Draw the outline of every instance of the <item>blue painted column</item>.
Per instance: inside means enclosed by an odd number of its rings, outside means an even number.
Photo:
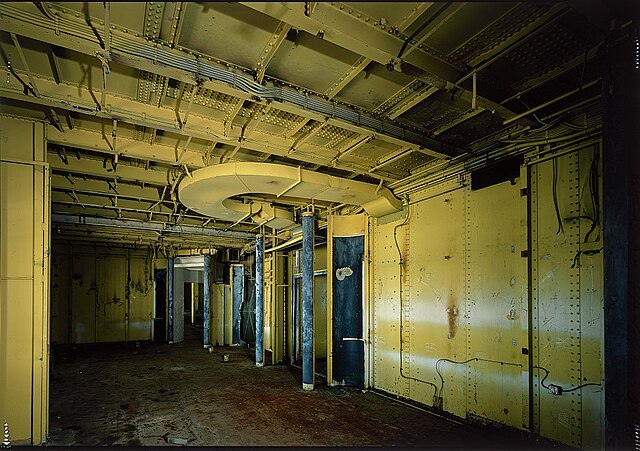
[[[313,213],[308,212],[303,214],[302,221],[303,236],[302,251],[302,374],[303,390],[313,390],[314,386],[314,341],[313,332],[314,282],[314,218]]]
[[[255,334],[256,338],[255,351],[256,366],[261,367],[264,365],[263,358],[263,284],[264,250],[263,235],[256,235],[256,266],[255,289],[256,311],[256,329]]]
[[[210,255],[204,255],[204,297],[203,314],[204,318],[203,323],[204,334],[203,341],[204,347],[207,348],[211,347],[210,340],[210,295],[211,291],[210,282]]]
[[[174,333],[173,329],[174,317],[174,306],[173,302],[174,298],[174,258],[169,258],[168,261],[168,339],[169,343],[173,343]]]

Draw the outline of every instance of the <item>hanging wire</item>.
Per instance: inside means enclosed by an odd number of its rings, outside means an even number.
[[[559,208],[557,192],[558,176],[557,159],[553,157],[552,161],[553,173],[553,181],[552,185],[553,199],[556,215],[558,226],[556,234],[564,233],[564,229],[561,217]]]
[[[470,362],[477,361],[500,364],[502,366],[513,366],[520,367],[524,366],[520,363],[507,362],[489,359],[480,358],[472,358],[462,361],[455,361],[450,359],[444,358],[437,360],[435,365],[436,371],[441,381],[441,385],[438,394],[439,397],[442,397],[442,393],[444,385],[444,379],[439,368],[439,364],[442,362],[446,362],[454,364],[466,364]]]
[[[600,225],[599,217],[600,217],[598,175],[599,153],[599,149],[595,148],[594,157],[591,164],[590,170],[589,187],[593,209],[592,226],[585,236],[585,243],[591,242],[588,240],[596,227]],[[593,241],[598,241],[600,237],[599,236]]]
[[[567,393],[575,391],[587,386],[597,386],[601,387],[602,385],[599,383],[594,383],[588,382],[569,389],[564,389],[566,388],[559,386],[555,385],[560,388],[563,393]],[[545,376],[543,378],[540,382],[540,385],[544,388],[548,390],[551,386],[545,384],[544,382],[550,374],[549,370],[543,367],[539,366],[533,366],[534,369],[539,369],[545,372]]]

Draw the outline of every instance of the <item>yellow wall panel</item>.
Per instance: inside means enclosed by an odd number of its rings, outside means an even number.
[[[604,417],[603,412],[604,395],[602,387],[592,385],[557,396],[551,395],[542,384],[545,373],[550,372],[543,385],[555,384],[570,389],[584,383],[600,384],[603,378],[603,286],[601,233],[598,226],[588,235],[594,215],[589,183],[590,165],[598,151],[598,147],[589,147],[539,164],[531,168],[532,204],[532,296],[534,364],[540,367],[534,374],[534,426],[540,434],[578,447],[596,448],[603,446]],[[555,209],[554,196],[557,200],[560,222]]]
[[[147,249],[106,248],[81,245],[56,243],[53,254],[54,264],[52,278],[56,287],[52,289],[52,329],[76,343],[147,340],[151,339],[151,331],[154,300],[153,281],[153,258]],[[68,321],[60,314],[54,312],[67,312]]]
[[[230,285],[216,284],[212,284],[211,288],[210,309],[210,341],[213,346],[221,346],[225,344],[225,304],[228,302],[230,294]]]
[[[468,412],[484,418],[519,428],[527,428],[528,405],[522,401],[528,400],[528,389],[527,356],[522,354],[522,347],[527,347],[527,309],[528,297],[526,260],[520,253],[526,249],[526,217],[522,219],[520,184],[502,183],[475,191],[467,191],[466,214],[466,260],[467,304],[464,311],[467,323],[467,359],[478,358],[494,361],[473,361],[468,364]]]
[[[105,256],[100,256],[97,264],[98,272],[98,284],[97,337],[99,342],[110,342],[125,341],[126,337],[125,333],[126,327],[125,323],[126,307],[126,289],[127,285],[126,270],[126,260],[117,257]]]
[[[415,378],[411,383],[411,398],[429,405],[433,404],[434,388],[431,384],[436,384],[439,391],[441,381],[435,370],[437,359],[448,358],[455,361],[465,360],[467,355],[466,340],[464,258],[465,237],[464,233],[465,195],[462,189],[451,193],[439,195],[411,206],[411,218],[406,227],[411,237],[405,245],[404,253],[407,257],[410,280],[405,296],[409,296],[410,323],[404,325],[410,336],[405,351],[411,355],[408,367],[403,371],[405,375]],[[445,377],[444,393],[440,393],[445,409],[459,416],[466,415],[466,369],[458,365],[443,365],[442,373]]]
[[[33,329],[32,322],[32,280],[14,280],[1,280],[2,312],[1,310],[2,326],[0,333],[0,394],[0,421],[10,424],[11,438],[19,442],[29,442],[31,437],[31,401],[32,397],[31,388],[33,359],[32,340]]]
[[[0,222],[0,424],[9,423],[12,444],[39,444],[46,440],[48,427],[49,303],[49,209],[48,202],[49,174],[46,162],[44,128],[43,123],[0,116]]]
[[[603,446],[603,294],[602,244],[598,224],[591,226],[600,209],[593,207],[602,182],[591,182],[592,163],[598,149],[592,146],[558,156],[556,164],[550,159],[522,166],[514,184],[506,182],[471,191],[469,173],[463,179],[465,187],[452,189],[444,184],[411,195],[406,222],[401,214],[370,220],[370,285],[373,331],[373,386],[433,406],[462,417],[474,417],[533,431],[552,439],[578,447],[597,448]],[[548,384],[556,384],[569,391],[558,396],[548,393]],[[437,385],[439,397],[433,398],[433,384]]]
[[[128,333],[127,339],[130,341],[151,339],[151,326],[153,314],[153,294],[152,275],[153,267],[150,258],[141,257],[133,257],[129,258],[128,296]]]
[[[27,162],[34,160],[40,161],[44,161],[44,156],[42,152],[44,141],[43,133],[44,127],[39,123],[35,123],[28,120],[23,120],[2,116],[0,125],[3,129],[2,136],[2,142],[0,146],[0,159]],[[35,129],[39,129],[38,132],[41,143],[36,143],[34,139]],[[33,199],[27,200],[31,206]]]
[[[398,214],[393,216],[395,220],[385,218],[373,220],[372,261],[370,266],[373,270],[373,276],[371,282],[374,314],[373,325],[373,382],[375,387],[404,397],[409,398],[409,379],[403,378],[400,374],[400,308],[399,281],[400,273],[398,253],[394,239],[394,228],[401,225],[404,221],[405,217]],[[404,247],[405,235],[402,229],[398,229],[397,241],[401,249]]]
[[[31,279],[33,270],[34,238],[34,225],[33,207],[34,199],[33,174],[34,170],[32,166],[6,163],[1,165],[0,170],[1,189],[3,198],[2,206],[3,210],[2,239],[2,246],[4,258],[0,260],[0,273],[9,278],[26,279]],[[42,193],[40,193],[40,201],[42,201]]]
[[[97,296],[96,261],[95,254],[78,253],[75,249],[72,256],[71,293],[71,319],[72,337],[73,343],[96,343],[96,312]]]

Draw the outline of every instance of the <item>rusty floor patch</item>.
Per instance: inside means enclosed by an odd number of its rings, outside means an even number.
[[[209,354],[196,339],[173,345],[150,343],[129,343],[69,346],[56,348],[51,380],[50,435],[49,445],[128,446],[150,445],[155,446],[382,446],[456,448],[544,448],[550,446],[517,431],[477,425],[460,425],[384,398],[372,393],[349,388],[320,386],[313,392],[302,392],[299,369],[282,365],[256,368],[253,363],[254,351],[236,347],[219,347]],[[230,354],[230,362],[222,362],[225,353]]]

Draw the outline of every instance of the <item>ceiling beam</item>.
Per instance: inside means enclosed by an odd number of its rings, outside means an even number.
[[[303,4],[294,2],[282,3],[252,2],[241,2],[241,4],[275,19],[287,22],[294,27],[314,35],[323,32],[323,39],[348,50],[358,55],[363,56],[386,66],[397,58],[397,54],[404,42],[402,38],[367,23],[361,21],[346,11],[333,6],[328,3],[319,3],[311,17],[304,16]],[[452,89],[461,74],[460,69],[420,49],[410,54],[400,65],[394,65],[394,70],[398,70],[440,89]],[[482,97],[478,95],[478,105],[496,112],[505,119],[512,118],[515,114],[498,103]],[[459,96],[471,103],[473,93],[457,85]]]
[[[549,10],[499,43],[495,46],[475,57],[468,63],[473,69],[472,71],[478,71],[494,62],[502,56],[524,44],[532,37],[538,34],[561,18],[570,10],[564,2],[559,2],[552,5]]]
[[[116,195],[126,198],[143,200],[149,202],[153,202],[158,200],[162,190],[155,186],[142,186],[142,183],[138,184],[118,183],[117,180],[104,180],[86,179],[75,175],[71,176],[67,176],[54,172],[51,177],[51,183],[52,189],[73,190],[80,192],[94,193],[107,196]]]
[[[415,91],[398,102],[388,110],[387,116],[391,119],[395,119],[424,100],[438,92],[440,89],[427,85]]]
[[[358,128],[361,133],[381,132],[379,138],[383,140],[391,139],[404,141],[403,145],[417,144],[440,152],[458,154],[460,150],[431,139],[401,124],[386,124],[381,120],[359,113],[357,122],[342,119],[353,113],[353,108],[335,104],[321,105],[327,101],[320,98],[313,98],[314,102],[308,102],[309,94],[303,95],[292,89],[281,86],[252,86],[256,83],[240,72],[206,60],[180,49],[171,49],[147,42],[134,36],[112,30],[113,39],[110,56],[113,61],[131,67],[144,70],[190,83],[194,83],[198,77],[212,80],[203,82],[203,87],[247,100],[259,101],[269,99],[279,100],[279,109],[317,120],[324,120],[329,117],[343,127],[349,126]],[[50,42],[93,56],[99,48],[96,38],[88,25],[73,21],[63,13],[57,14],[66,20],[55,23],[40,16],[18,11],[13,7],[2,4],[0,8],[2,15],[0,21],[5,29],[37,40]],[[327,114],[322,112],[328,107],[333,113]],[[320,7],[326,4],[319,4],[314,15]]]
[[[344,74],[341,78],[337,81],[324,93],[327,98],[331,99],[336,95],[363,70],[373,61],[372,59],[361,55]],[[396,28],[398,31],[403,32],[407,30],[421,15],[434,4],[431,2],[421,2],[412,8],[412,11],[400,22]]]
[[[255,78],[258,83],[262,83],[267,68],[270,62],[277,52],[292,26],[283,22],[280,22],[271,36],[269,40],[261,52],[259,60],[254,68],[255,74]]]
[[[327,122],[322,122],[318,121],[305,133],[301,136],[296,139],[292,145],[289,154],[291,154],[299,149],[299,147],[309,139],[316,135],[319,132],[327,125]]]
[[[411,148],[401,148],[387,155],[386,155],[378,160],[377,164],[371,167],[367,172],[373,172],[381,168],[401,159],[410,154],[415,150]]]
[[[468,120],[485,111],[483,108],[475,108],[477,109],[472,109],[460,115],[454,119],[439,127],[432,131],[433,135],[436,136]]]
[[[324,92],[324,94],[327,98],[332,99],[336,95],[349,83],[368,65],[370,64],[372,60],[361,55],[354,63],[342,76],[339,80],[334,83],[331,87]]]
[[[108,227],[133,229],[154,231],[169,235],[174,233],[191,234],[206,236],[230,238],[249,240],[255,239],[255,234],[247,232],[218,229],[201,227],[187,226],[173,226],[151,222],[144,222],[116,219],[85,217],[81,217],[74,215],[52,214],[51,221],[54,223],[66,224],[89,225]]]
[[[36,96],[39,96],[39,91],[23,51],[16,34],[12,32],[10,35],[15,47],[17,51],[22,64],[23,68],[27,74],[31,84],[31,87]]]
[[[162,171],[150,169],[146,170],[142,167],[138,167],[130,166],[121,162],[115,172],[109,164],[105,165],[103,161],[91,159],[85,159],[77,160],[72,158],[68,160],[68,164],[64,163],[57,153],[48,151],[48,161],[53,172],[59,174],[83,175],[104,180],[120,180],[133,183],[144,183],[149,185],[162,187],[171,183],[170,171]]]

